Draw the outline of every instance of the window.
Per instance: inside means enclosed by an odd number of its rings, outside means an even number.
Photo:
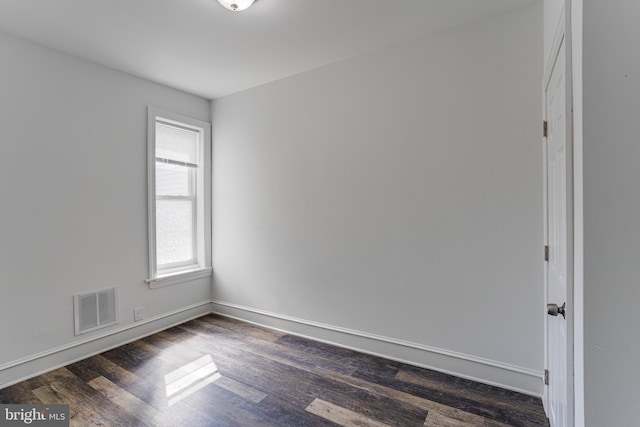
[[[161,287],[211,275],[210,256],[210,124],[149,108],[148,150],[149,234],[149,277],[147,281],[151,287]]]

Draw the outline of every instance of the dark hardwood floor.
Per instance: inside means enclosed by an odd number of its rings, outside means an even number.
[[[548,426],[540,399],[486,385],[270,330],[216,315],[208,315],[4,389],[0,391],[0,403],[70,403],[71,426],[296,426]]]

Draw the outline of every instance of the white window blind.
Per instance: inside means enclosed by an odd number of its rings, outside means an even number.
[[[199,132],[176,124],[172,124],[157,120],[156,123],[156,159],[162,161],[169,163],[176,163],[196,167],[198,163],[198,150]]]

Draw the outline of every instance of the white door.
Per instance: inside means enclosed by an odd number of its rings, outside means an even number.
[[[547,231],[548,253],[547,278],[547,323],[548,413],[551,426],[556,427],[570,426],[572,422],[571,390],[572,378],[572,341],[569,315],[572,267],[571,220],[571,193],[572,159],[568,135],[566,76],[565,45],[564,40],[558,49],[556,59],[545,90],[547,126],[546,153],[547,193]]]

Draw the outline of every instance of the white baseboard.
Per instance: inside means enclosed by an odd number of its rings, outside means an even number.
[[[306,320],[222,301],[212,300],[212,309],[214,313],[289,333],[374,355],[492,385],[538,397],[542,397],[543,387],[543,373],[537,371],[483,358],[415,343]]]
[[[89,357],[177,325],[198,317],[211,313],[211,302],[207,300],[138,322],[110,329],[105,332],[95,335],[58,347],[0,365],[0,389]]]

